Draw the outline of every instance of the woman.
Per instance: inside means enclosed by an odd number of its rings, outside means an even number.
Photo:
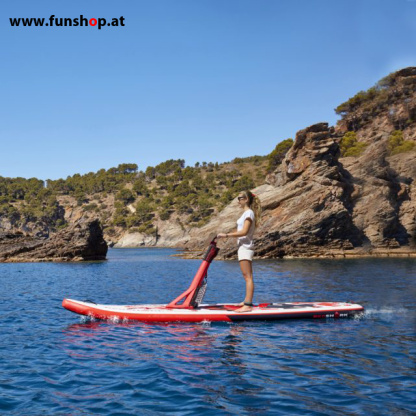
[[[253,280],[252,261],[254,253],[253,235],[256,226],[260,220],[261,208],[259,198],[254,195],[251,191],[242,191],[237,198],[239,205],[244,211],[237,223],[237,231],[230,233],[219,233],[216,238],[221,238],[238,237],[238,258],[241,270],[246,283],[246,293],[244,301],[239,309],[234,312],[248,312],[252,310],[253,302],[254,284]]]

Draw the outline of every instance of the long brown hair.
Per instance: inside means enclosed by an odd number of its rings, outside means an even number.
[[[253,210],[255,216],[255,220],[256,226],[261,224],[261,211],[262,213],[261,203],[259,197],[251,192],[250,190],[246,190],[241,192],[246,196],[248,203],[249,208]]]

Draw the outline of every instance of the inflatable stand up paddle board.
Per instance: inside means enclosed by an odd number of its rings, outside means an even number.
[[[264,303],[253,306],[252,311],[240,313],[234,311],[239,308],[240,304],[201,304],[207,288],[207,273],[209,266],[219,251],[214,238],[210,245],[196,274],[187,290],[168,304],[112,305],[97,304],[91,301],[81,301],[69,299],[64,299],[62,304],[64,308],[75,313],[98,319],[131,320],[150,322],[165,322],[182,321],[187,322],[220,321],[232,322],[246,320],[270,320],[300,318],[320,319],[325,318],[346,318],[365,311],[361,305],[344,302],[299,302],[277,303]]]

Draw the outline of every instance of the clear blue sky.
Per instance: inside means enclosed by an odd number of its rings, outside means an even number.
[[[238,157],[268,154],[280,140],[295,136],[296,131],[323,120],[335,125],[337,118],[333,109],[360,90],[369,88],[388,73],[404,67],[416,65],[416,0],[124,0],[52,1],[12,0],[1,5],[0,106],[0,176],[54,179],[116,166],[121,163],[137,163],[141,170],[166,160],[182,158],[191,166],[197,161],[223,162]],[[46,17],[52,16],[75,19],[81,14],[88,18],[125,18],[125,27],[104,27],[100,31],[95,27],[10,27],[9,17]]]

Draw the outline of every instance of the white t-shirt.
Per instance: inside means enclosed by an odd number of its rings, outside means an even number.
[[[240,237],[238,237],[238,246],[244,246],[245,248],[253,250],[254,248],[253,240],[253,236],[255,228],[255,217],[254,212],[250,209],[249,209],[245,211],[244,212],[241,217],[237,220],[237,231],[241,231],[243,229],[245,220],[248,218],[252,219],[251,224],[249,230],[246,236]]]

